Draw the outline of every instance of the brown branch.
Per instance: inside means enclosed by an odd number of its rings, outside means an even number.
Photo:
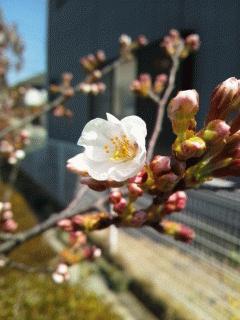
[[[170,71],[168,85],[162,97],[159,102],[155,97],[150,96],[154,101],[158,103],[158,112],[157,117],[152,135],[149,142],[148,147],[147,158],[147,162],[149,162],[152,158],[155,146],[160,133],[162,129],[162,127],[163,119],[167,103],[173,90],[174,90],[175,84],[176,75],[178,70],[180,59],[179,57],[181,52],[183,48],[183,44],[181,43],[180,43],[176,52],[172,58],[172,66]]]

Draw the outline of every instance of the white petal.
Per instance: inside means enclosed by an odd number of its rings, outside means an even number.
[[[79,153],[81,154],[78,154],[72,158],[68,159],[67,164],[67,168],[77,173],[88,172],[88,168],[87,159],[84,153]]]
[[[137,137],[139,134],[143,137],[145,138],[147,134],[146,124],[140,117],[136,116],[129,116],[122,119],[121,122],[125,127],[129,133],[133,134],[132,135]]]
[[[120,120],[116,118],[116,117],[109,113],[106,113],[107,119],[108,121],[113,123],[118,124],[120,123]]]
[[[141,151],[133,160],[129,161],[120,163],[118,163],[115,165],[115,169],[111,174],[111,180],[118,181],[124,181],[136,175],[143,167],[145,163],[146,157],[146,151]]]
[[[88,122],[85,126],[82,132],[82,134],[78,142],[79,145],[86,146],[90,145],[93,146],[102,146],[107,143],[109,143],[110,139],[112,138],[113,134],[119,134],[121,131],[121,127],[120,122],[117,124],[108,121],[104,119],[98,118],[97,118]]]

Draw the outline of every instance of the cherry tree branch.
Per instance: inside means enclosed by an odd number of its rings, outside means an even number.
[[[168,85],[161,99],[159,101],[155,95],[151,95],[149,96],[154,102],[158,103],[158,111],[156,120],[153,132],[148,144],[147,161],[148,162],[151,160],[153,155],[155,146],[160,133],[162,129],[163,120],[167,103],[168,103],[169,98],[175,87],[175,85],[176,75],[179,67],[180,59],[180,54],[183,48],[183,44],[181,43],[180,43],[177,49],[175,54],[172,57],[172,64],[170,72],[169,77]]]
[[[77,93],[79,93],[79,85],[82,81],[76,85],[73,89],[73,95],[69,96],[62,94],[55,99],[51,102],[45,105],[42,109],[35,113],[25,117],[25,118],[20,121],[9,126],[8,126],[0,131],[0,139],[4,138],[5,135],[13,131],[21,128],[30,123],[34,120],[40,117],[44,114],[50,111],[59,105],[63,104],[71,98]],[[112,71],[115,68],[120,65],[125,63],[127,61],[126,60],[120,57],[112,62],[112,63],[107,65],[101,69],[102,76],[103,75],[105,75]],[[83,81],[87,81],[88,77],[86,76],[85,80]]]

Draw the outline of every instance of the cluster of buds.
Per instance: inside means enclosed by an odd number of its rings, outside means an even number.
[[[69,266],[76,264],[84,260],[92,261],[101,256],[101,249],[93,245],[88,244],[87,238],[86,234],[77,229],[82,223],[86,223],[85,227],[87,227],[87,219],[85,222],[80,215],[77,215],[71,219],[64,219],[58,222],[58,227],[68,233],[68,246],[64,250],[60,252],[60,258],[63,263]]]
[[[103,50],[99,50],[94,54],[90,54],[81,58],[80,61],[80,63],[84,69],[87,73],[91,73],[95,70],[99,68],[104,64],[106,60],[106,56],[104,51]]]
[[[189,54],[193,52],[198,50],[200,46],[200,40],[199,35],[195,34],[191,34],[189,35],[184,39],[183,39],[178,31],[174,29],[173,29],[171,30],[170,30],[168,35],[164,37],[163,41],[162,41],[161,45],[166,51],[169,56],[173,56],[177,53],[180,58],[185,58],[189,56]]]
[[[125,34],[123,34],[119,37],[120,51],[121,56],[125,58],[126,59],[131,59],[133,51],[145,46],[149,43],[148,39],[144,35],[140,35],[134,40],[129,36]]]
[[[4,51],[10,48],[14,54],[16,56],[17,60],[15,64],[16,69],[19,69],[22,63],[22,57],[24,46],[22,41],[18,34],[18,33],[17,29],[15,25],[11,26],[6,24],[3,17],[2,13],[0,13],[0,74],[3,75],[6,73],[9,63],[6,59],[3,54]]]
[[[74,94],[74,89],[71,83],[72,83],[73,76],[72,73],[66,72],[62,74],[62,80],[60,84],[58,85],[52,84],[50,87],[50,91],[53,93],[58,94],[62,94],[66,99],[71,98]],[[64,117],[71,118],[73,115],[72,111],[68,108],[67,108],[62,104],[60,104],[54,108],[53,111],[53,115],[57,117]]]
[[[240,104],[240,82],[235,78],[229,78],[217,87],[214,91],[211,99],[210,108],[204,128],[197,132],[195,117],[199,107],[198,102],[198,96],[195,90],[190,90],[179,92],[177,96],[170,102],[168,113],[170,119],[172,123],[173,130],[177,137],[173,145],[173,150],[175,157],[179,160],[184,161],[195,159],[195,165],[188,168],[185,177],[185,182],[188,187],[196,185],[203,182],[210,177],[231,176],[239,176],[240,160],[240,136],[239,132],[240,126],[240,116],[239,112]]]
[[[168,214],[181,211],[186,207],[187,199],[186,193],[183,191],[177,191],[169,196],[169,198],[164,202],[164,206],[163,210],[164,214]]]
[[[105,92],[106,88],[106,85],[102,82],[96,82],[92,83],[82,82],[79,86],[79,91],[83,93],[84,94],[91,94],[95,96],[96,96]]]
[[[3,232],[11,233],[15,232],[18,226],[17,222],[14,220],[13,215],[12,206],[10,202],[0,202],[0,226]]]
[[[166,84],[167,84],[168,78],[166,74],[160,74],[156,77],[154,83],[152,80],[151,76],[148,74],[141,74],[138,79],[133,81],[130,87],[131,90],[138,95],[143,97],[147,97],[152,93],[157,94],[161,94],[165,88]]]
[[[0,140],[0,155],[5,159],[7,159],[8,163],[13,165],[17,163],[19,161],[25,158],[25,153],[24,149],[30,142],[30,137],[29,132],[25,129],[24,129],[20,131],[18,135],[14,135],[10,134],[7,136],[2,140]]]

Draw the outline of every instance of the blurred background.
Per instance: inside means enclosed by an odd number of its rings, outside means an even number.
[[[100,49],[105,50],[108,61],[117,57],[119,48],[118,39],[123,32],[134,38],[140,34],[146,35],[150,40],[149,44],[140,50],[134,59],[122,67],[116,68],[104,78],[107,88],[103,96],[76,96],[67,105],[74,113],[74,117],[68,121],[48,115],[43,120],[48,135],[45,144],[27,156],[21,166],[21,174],[18,180],[18,188],[33,208],[36,219],[44,219],[52,212],[67,205],[74,195],[76,177],[65,170],[65,161],[80,151],[76,143],[84,125],[92,118],[105,116],[106,111],[121,117],[135,113],[145,119],[150,132],[153,127],[157,109],[151,102],[136,98],[129,90],[129,86],[139,73],[150,73],[153,77],[169,69],[169,61],[158,44],[170,28],[176,28],[185,36],[191,33],[199,33],[201,40],[201,48],[195,55],[186,59],[179,70],[176,91],[195,88],[200,94],[200,110],[197,121],[202,125],[211,92],[216,85],[231,76],[240,77],[240,31],[239,24],[240,2],[236,0],[201,1],[189,0],[150,1],[138,0],[127,1],[93,0],[10,0],[0,0],[0,7],[7,22],[16,23],[25,45],[24,64],[20,72],[10,72],[9,79],[11,85],[30,83],[38,89],[48,89],[50,84],[59,83],[62,72],[70,72],[74,74],[73,85],[85,77],[79,63],[79,58]],[[177,243],[147,228],[140,230],[112,230],[94,235],[94,240],[104,248],[104,256],[97,267],[84,266],[77,271],[73,287],[55,287],[52,283],[49,288],[57,294],[44,299],[45,282],[41,278],[36,280],[38,292],[29,289],[30,294],[20,307],[17,299],[6,283],[1,283],[12,301],[11,310],[2,319],[45,319],[29,310],[45,310],[56,319],[123,319],[165,319],[240,320],[240,216],[239,183],[238,179],[221,180],[216,178],[196,191],[188,191],[189,199],[187,209],[173,217],[174,220],[184,222],[195,229],[197,236],[192,245]],[[173,139],[167,115],[157,149],[162,154],[167,154]],[[92,301],[94,313],[90,314],[80,293],[87,289],[86,300]],[[112,315],[107,313],[101,301],[102,297],[107,297],[108,303],[115,306]],[[14,317],[12,311],[18,316],[16,305],[24,310],[21,317]],[[29,284],[18,285],[17,293],[27,289]],[[62,313],[54,313],[60,304]],[[2,295],[2,309],[7,305]],[[84,288],[76,288],[80,283]],[[66,289],[70,299],[64,293]],[[13,283],[17,276],[12,276]],[[33,188],[37,192],[30,193]]]

